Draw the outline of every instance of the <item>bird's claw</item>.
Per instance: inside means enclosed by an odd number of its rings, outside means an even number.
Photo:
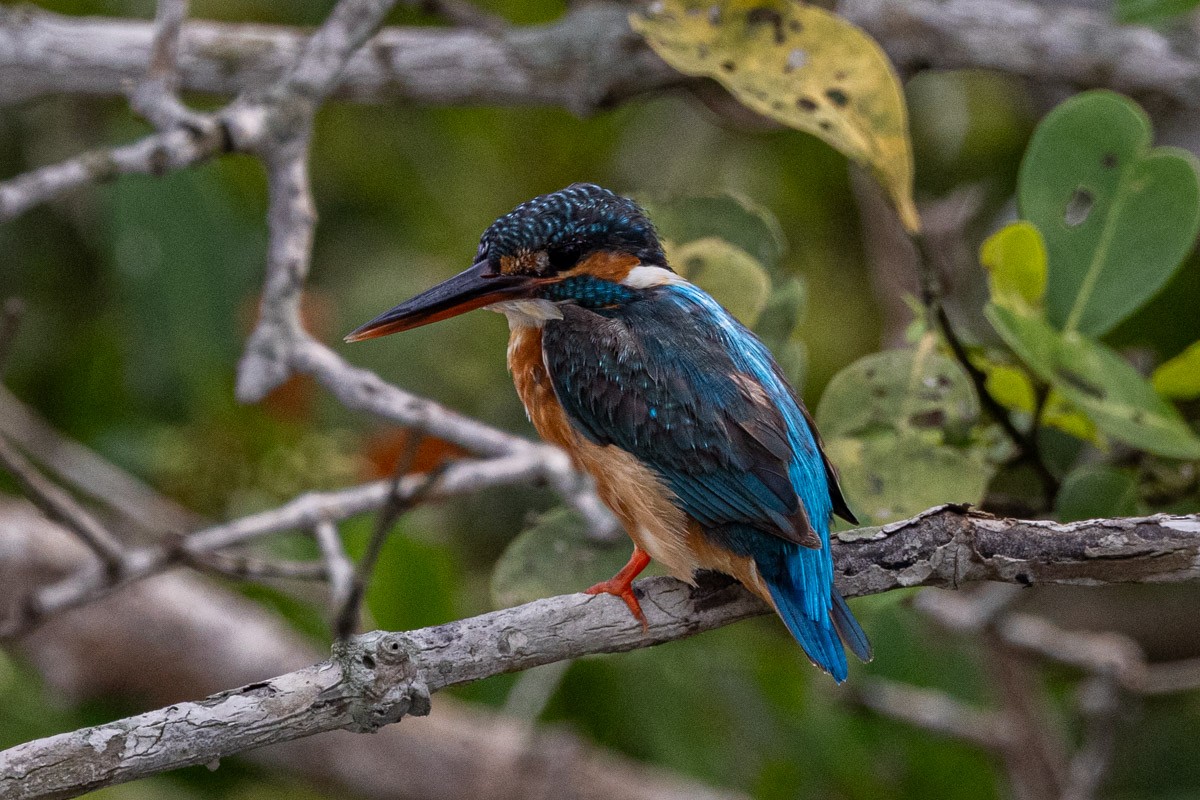
[[[614,578],[599,583],[585,590],[585,594],[593,595],[604,594],[610,594],[624,601],[633,616],[641,623],[644,633],[648,632],[648,622],[641,608],[640,603],[633,590],[631,582],[619,580]]]

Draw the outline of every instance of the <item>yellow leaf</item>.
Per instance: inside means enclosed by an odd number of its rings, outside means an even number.
[[[986,389],[993,398],[1007,408],[1033,413],[1036,401],[1034,388],[1027,374],[1019,368],[1002,364],[996,364],[987,369],[986,378]]]
[[[1056,428],[1079,439],[1090,442],[1107,450],[1099,435],[1095,423],[1072,404],[1056,390],[1052,389],[1047,398],[1042,414],[1042,421],[1045,425]]]
[[[995,362],[981,357],[973,360],[986,374],[986,388],[989,394],[1006,408],[1032,415],[1037,403],[1034,385],[1027,372],[1019,367]],[[1095,424],[1057,391],[1051,389],[1042,408],[1040,421],[1042,425],[1056,428],[1079,439],[1097,444],[1100,442]]]
[[[912,196],[913,163],[904,96],[899,79],[881,48],[865,32],[827,10],[789,0],[655,0],[644,12],[631,14],[630,24],[667,63],[684,74],[713,77],[723,84],[742,104],[763,115],[787,125],[814,134],[849,157],[868,166],[888,192],[907,231],[918,232],[921,224]]]
[[[991,294],[994,302],[1018,312],[1040,308],[1046,291],[1047,275],[1047,258],[1043,239],[1037,228],[1028,222],[1018,222],[1009,225],[989,237],[981,247],[980,260],[990,273]]]
[[[1164,396],[1180,399],[1187,399],[1200,396],[1200,342],[1196,342],[1178,355],[1159,366],[1150,377],[1154,389]]]

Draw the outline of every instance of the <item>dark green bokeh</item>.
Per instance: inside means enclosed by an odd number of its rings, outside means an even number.
[[[207,516],[222,518],[277,504],[306,489],[345,485],[363,477],[378,422],[350,413],[304,384],[255,408],[238,407],[231,399],[236,358],[254,314],[265,246],[263,175],[257,161],[236,157],[159,179],[131,178],[88,189],[0,228],[0,295],[22,295],[30,305],[6,383],[53,424]],[[309,326],[328,343],[386,307],[468,265],[480,233],[494,217],[529,197],[584,179],[647,198],[732,191],[775,214],[787,243],[780,272],[804,277],[808,299],[800,336],[808,346],[805,396],[812,407],[835,372],[880,347],[880,324],[844,159],[813,138],[789,131],[743,133],[683,97],[660,95],[582,120],[560,109],[439,109],[331,104],[319,116],[311,165],[320,219],[310,286]],[[572,667],[545,717],[630,755],[762,798],[980,798],[1001,791],[994,764],[974,750],[849,708],[845,695],[809,666],[777,621],[764,618],[656,649],[581,661]],[[534,489],[496,493],[410,516],[392,532],[367,601],[372,623],[390,629],[434,624],[488,609],[490,568],[529,512],[550,506],[552,495]],[[912,88],[919,188],[931,193],[982,180],[997,198],[1010,192],[1031,120],[1021,86],[992,74],[940,75]],[[337,347],[346,357],[415,392],[522,435],[533,436],[504,369],[505,325],[499,316],[480,313],[377,342]],[[894,595],[854,602],[874,644],[878,661],[857,671],[949,690],[971,702],[994,703],[974,648],[930,629]],[[146,129],[118,102],[52,100],[0,116],[0,178],[93,146],[130,140]],[[1194,736],[1200,707],[1153,705],[1117,776],[1124,798],[1200,792]],[[0,654],[0,747],[128,713],[122,698],[102,708],[67,708],[45,694],[27,667]],[[298,797],[299,788],[237,766],[212,774],[202,769],[106,792],[103,796]],[[195,17],[311,25],[321,22],[329,2],[193,2]],[[1190,341],[1159,315],[1137,314],[1110,337],[1175,353]],[[318,640],[327,634],[319,605],[270,590],[246,589]],[[64,0],[41,5],[66,13],[149,16],[151,3]],[[563,9],[541,0],[499,0],[489,8],[521,23],[548,21]],[[506,676],[458,690],[463,698],[499,705],[514,679]],[[373,521],[364,518],[343,527],[351,550],[360,550]],[[1196,284],[1194,260],[1154,303],[1171,304],[1175,286]],[[311,544],[283,538],[270,547],[296,558]],[[401,8],[392,23],[429,24],[429,18]],[[935,80],[952,82],[966,116]]]

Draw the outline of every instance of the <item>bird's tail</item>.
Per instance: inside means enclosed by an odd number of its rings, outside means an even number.
[[[831,585],[831,581],[819,579],[821,551],[798,548],[780,567],[768,572],[759,565],[779,616],[813,663],[828,673],[840,684],[847,678],[848,668],[845,646],[860,659],[868,662],[872,657],[870,645],[865,634],[844,600]]]

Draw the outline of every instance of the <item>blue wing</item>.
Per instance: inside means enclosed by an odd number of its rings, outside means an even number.
[[[542,342],[546,364],[557,396],[573,425],[593,442],[627,450],[654,471],[675,494],[681,509],[701,523],[704,534],[728,550],[754,559],[784,621],[812,659],[840,681],[848,671],[840,637],[862,659],[871,656],[866,639],[841,597],[833,591],[829,531],[833,511],[854,521],[809,418],[766,347],[707,294],[682,281],[652,289],[645,298],[608,309],[591,310],[574,305],[562,305],[563,319],[545,325]]]
[[[572,423],[593,442],[623,448],[656,472],[677,497],[680,507],[708,530],[741,524],[809,548],[822,545],[810,514],[814,509],[797,494],[791,469],[796,453],[787,418],[771,388],[739,362],[718,321],[705,319],[685,297],[658,290],[653,297],[611,309],[591,310],[574,305],[563,305],[564,320],[545,326],[542,346],[556,393]],[[822,463],[815,443],[810,436],[801,446],[804,458]],[[827,518],[830,502],[823,475],[819,477],[826,500],[814,510]],[[740,334],[757,345],[757,340],[739,324]]]
[[[742,523],[792,542],[820,548],[831,508],[853,520],[806,415],[765,346],[705,293],[688,283],[660,287],[644,299],[609,309],[592,310],[573,305],[563,305],[564,319],[543,329],[543,349],[556,394],[574,425],[593,442],[621,447],[653,469],[675,493],[683,510],[709,528]]]

